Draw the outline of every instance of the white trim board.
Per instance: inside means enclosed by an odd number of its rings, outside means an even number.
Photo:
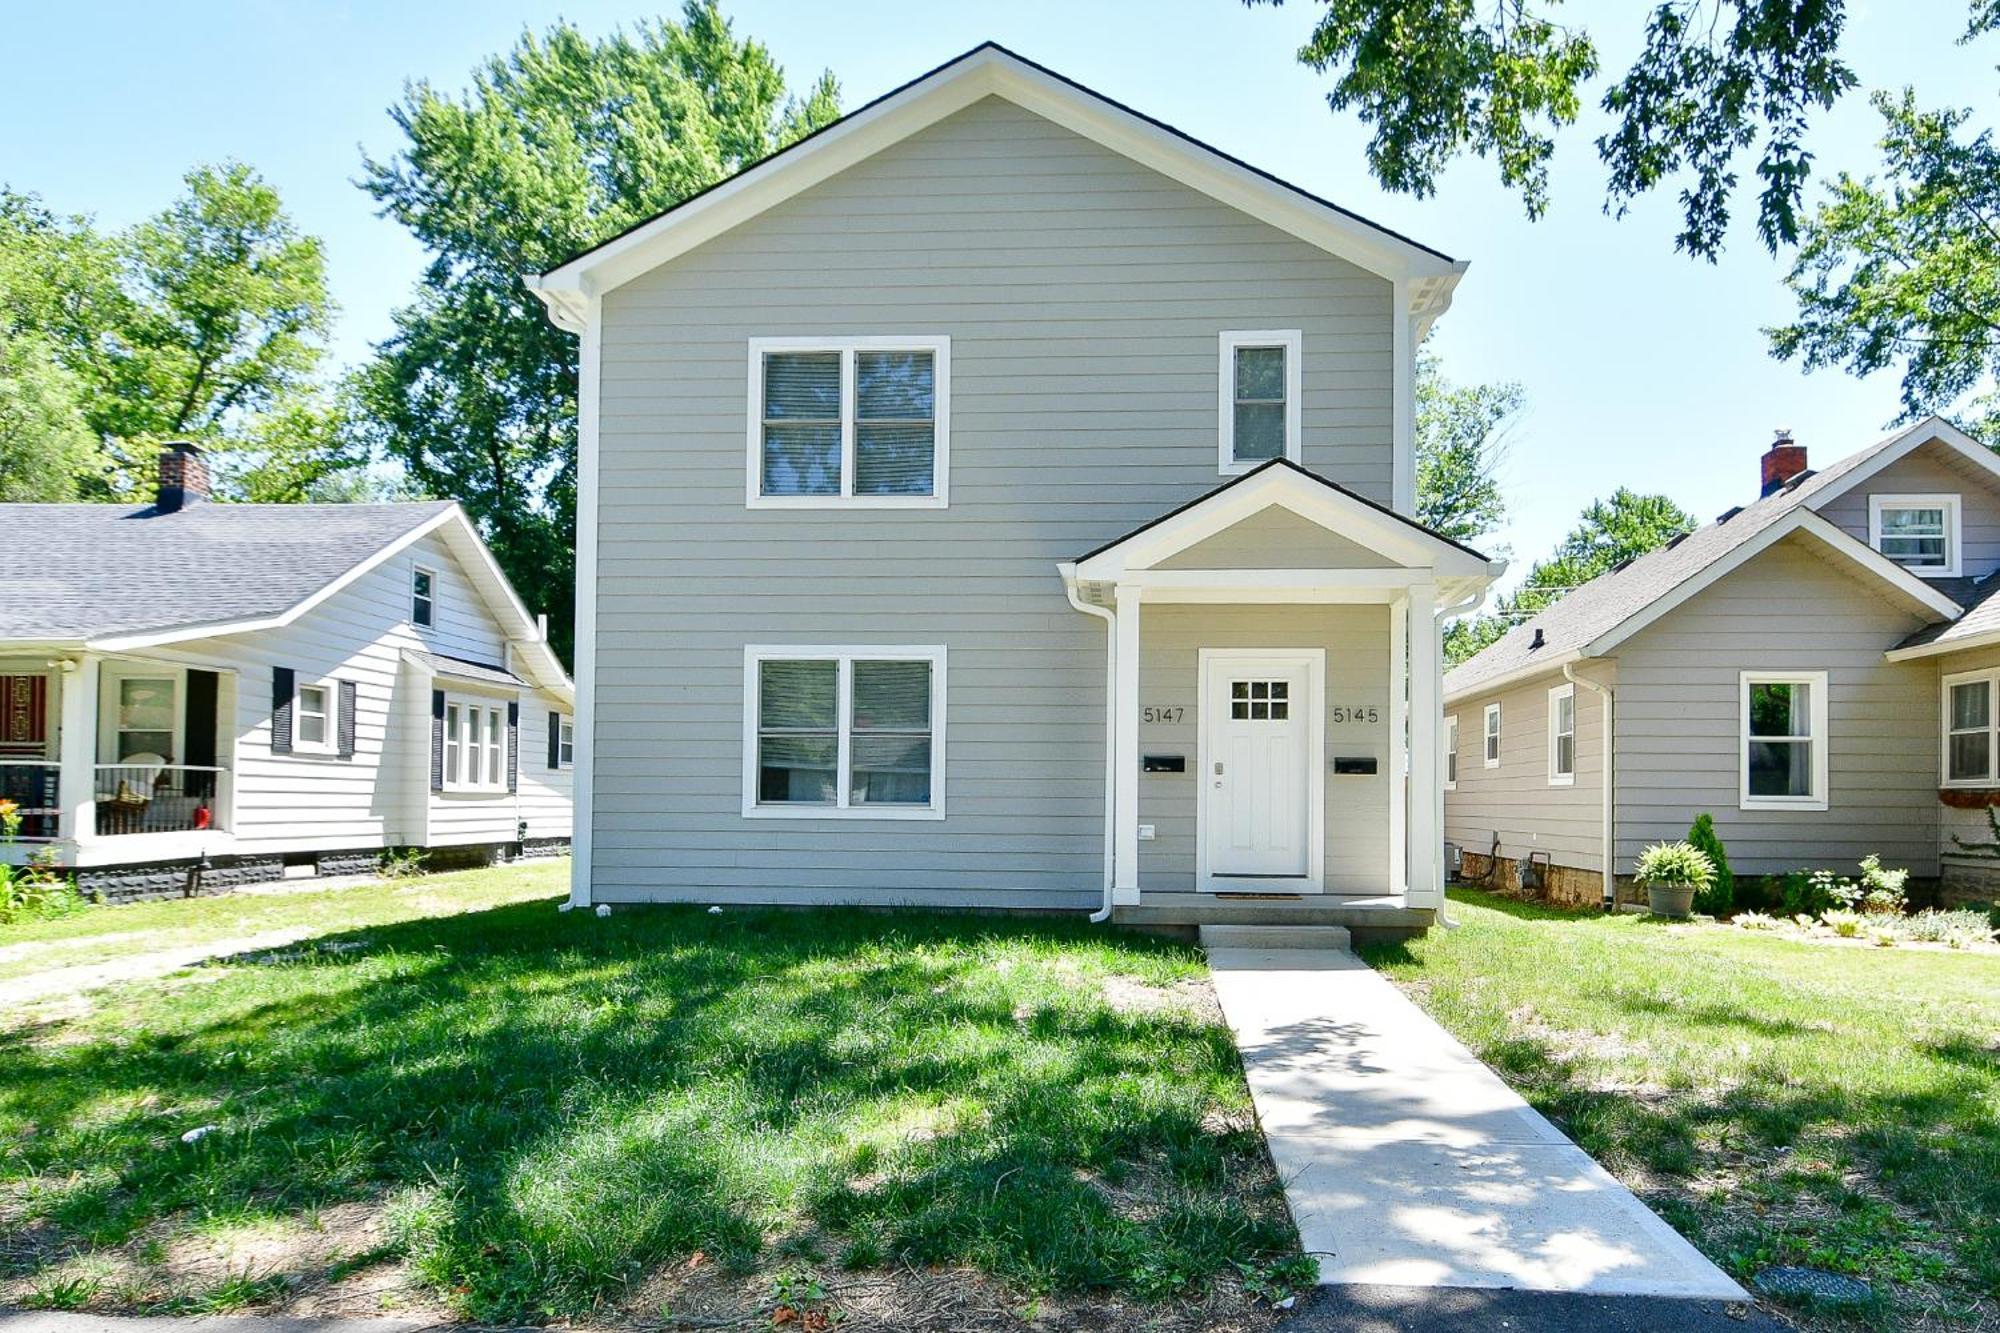
[[[1327,760],[1326,713],[1326,649],[1318,648],[1253,649],[1204,647],[1197,650],[1198,666],[1196,715],[1197,759],[1195,866],[1196,892],[1271,890],[1315,894],[1325,892],[1325,846],[1326,838],[1325,779]],[[1210,874],[1207,843],[1207,783],[1211,763],[1208,707],[1212,669],[1217,662],[1246,661],[1304,662],[1307,666],[1310,698],[1307,721],[1308,735],[1308,870],[1303,878],[1218,877]]]

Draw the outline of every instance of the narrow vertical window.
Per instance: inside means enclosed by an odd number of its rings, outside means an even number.
[[[462,739],[461,730],[461,707],[454,703],[447,703],[444,724],[444,784],[448,789],[459,786],[460,778]]]
[[[434,608],[434,573],[429,569],[418,567],[413,570],[411,594],[411,624],[420,627],[429,627],[433,624]]]
[[[1485,706],[1483,733],[1484,742],[1483,755],[1483,766],[1489,768],[1499,767],[1501,758],[1501,740],[1502,712],[1500,703],[1496,702]]]
[[[1574,685],[1566,684],[1549,690],[1548,780],[1550,785],[1573,785],[1575,773],[1575,708]]]
[[[1219,410],[1221,414],[1220,470],[1224,473],[1241,473],[1276,458],[1301,460],[1301,333],[1295,330],[1255,332],[1226,332],[1221,335],[1220,393]]]
[[[574,763],[574,723],[572,718],[565,716],[560,720],[557,751],[558,759],[558,768],[571,768]]]
[[[1459,747],[1458,719],[1455,714],[1445,718],[1444,784],[1447,790],[1455,789],[1458,777]]]
[[[294,746],[299,749],[324,751],[333,749],[332,689],[325,685],[300,685],[296,693],[294,715]]]

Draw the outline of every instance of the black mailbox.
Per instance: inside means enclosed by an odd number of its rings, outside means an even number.
[[[1185,773],[1186,763],[1184,755],[1149,755],[1142,756],[1142,771],[1146,773]]]
[[[1336,775],[1375,775],[1378,770],[1378,760],[1372,756],[1361,757],[1345,756],[1334,758],[1333,769]]]

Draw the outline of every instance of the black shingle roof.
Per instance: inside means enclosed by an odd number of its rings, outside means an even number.
[[[281,614],[397,539],[452,507],[450,501],[424,503],[273,505],[198,503],[173,513],[114,505],[0,503],[0,640],[79,640],[271,617]]]

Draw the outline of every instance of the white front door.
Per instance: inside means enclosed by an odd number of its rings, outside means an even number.
[[[1321,744],[1314,728],[1319,656],[1212,651],[1203,655],[1203,735],[1201,832],[1204,887],[1214,890],[1269,888],[1316,892],[1318,860],[1313,846]]]

